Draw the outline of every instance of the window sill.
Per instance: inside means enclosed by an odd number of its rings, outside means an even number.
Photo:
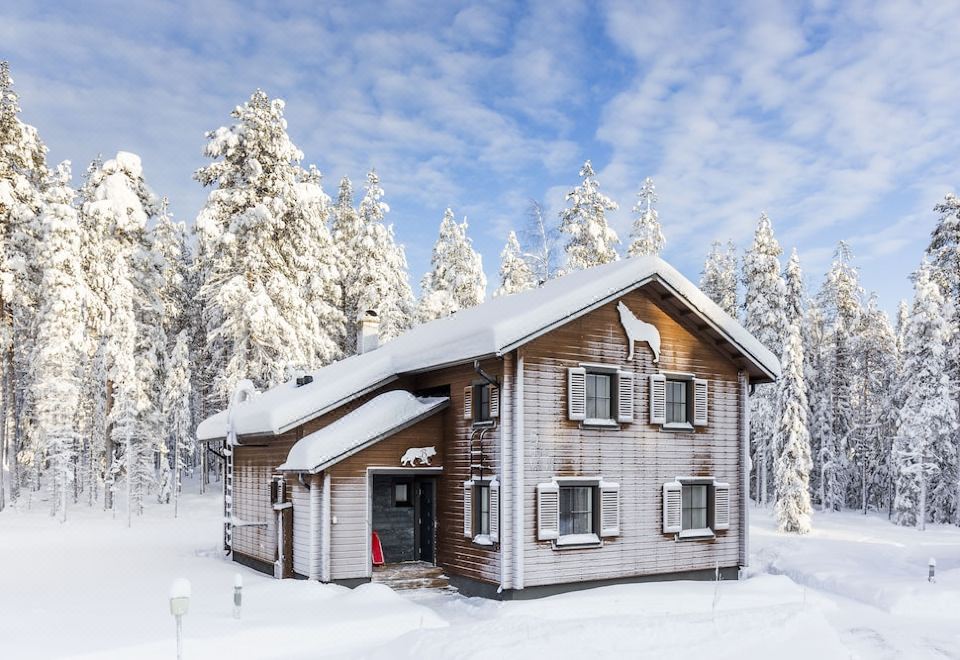
[[[473,538],[473,543],[478,545],[487,546],[491,546],[495,545],[489,535],[481,534],[477,535]]]
[[[675,423],[667,423],[662,425],[662,430],[673,431],[694,431],[694,426],[687,422],[681,423],[673,422]]]
[[[472,423],[473,428],[478,428],[491,427],[495,426],[495,420],[488,420],[484,421],[476,421]]]
[[[678,535],[678,539],[682,540],[693,539],[714,539],[715,535],[711,528],[704,528],[702,529],[689,529],[681,531]]]
[[[600,546],[600,540],[599,535],[592,534],[572,534],[560,536],[554,543],[559,548],[585,547]]]
[[[612,419],[599,419],[589,418],[582,421],[583,426],[614,428],[619,428],[619,423]]]

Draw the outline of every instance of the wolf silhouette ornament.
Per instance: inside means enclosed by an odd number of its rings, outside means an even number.
[[[659,362],[659,357],[661,340],[659,332],[654,325],[637,319],[621,300],[617,306],[621,322],[628,338],[629,350],[627,361],[632,361],[634,356],[634,341],[646,341],[654,354],[654,362]]]

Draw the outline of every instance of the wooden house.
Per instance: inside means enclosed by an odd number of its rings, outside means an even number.
[[[642,256],[568,275],[531,291],[499,298],[418,327],[382,346],[375,346],[376,318],[365,317],[358,337],[362,353],[261,393],[241,392],[229,409],[204,421],[197,430],[201,441],[223,441],[229,459],[226,491],[227,536],[233,559],[275,574],[352,585],[372,579],[371,534],[377,533],[387,562],[421,561],[437,565],[462,592],[507,600],[623,581],[712,578],[717,568],[729,580],[748,562],[748,398],[752,386],[779,377],[778,359],[664,260]]]

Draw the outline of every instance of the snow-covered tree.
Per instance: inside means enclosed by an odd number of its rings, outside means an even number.
[[[566,198],[569,206],[560,213],[560,231],[570,236],[566,247],[567,261],[566,270],[580,270],[607,263],[617,261],[619,257],[615,246],[620,242],[616,232],[607,224],[606,213],[617,209],[618,205],[600,192],[598,181],[589,159],[584,164],[579,173],[582,180],[579,186],[567,193]]]
[[[948,344],[955,329],[949,323],[950,310],[939,287],[932,278],[930,266],[925,261],[915,275],[914,288],[915,293],[905,337],[904,371],[901,383],[904,404],[899,417],[899,430],[894,443],[893,454],[896,476],[895,520],[902,525],[912,525],[923,529],[929,518],[931,483],[942,476],[940,464],[944,451],[949,451],[957,428],[957,412],[950,394],[950,382],[947,370]]]
[[[188,457],[193,454],[195,447],[191,408],[191,371],[189,351],[190,337],[185,329],[176,336],[172,352],[167,362],[166,377],[163,393],[163,406],[164,428],[168,435],[169,445],[173,447],[172,480],[171,487],[175,518],[179,510],[179,499],[183,474],[186,467]]]
[[[737,259],[736,248],[732,241],[728,241],[725,251],[719,241],[713,241],[710,251],[705,261],[700,282],[700,289],[734,319],[737,315]]]
[[[84,303],[86,296],[80,252],[80,234],[76,209],[73,204],[75,194],[70,185],[71,176],[69,162],[63,162],[56,170],[48,184],[41,222],[42,248],[39,256],[42,273],[40,305],[32,363],[33,402],[36,430],[41,446],[35,448],[39,460],[48,462],[53,475],[49,482],[53,514],[63,522],[66,518],[68,501],[73,481],[79,434],[76,427],[76,418],[81,392],[80,373],[84,366]]]
[[[459,224],[455,221],[453,211],[447,208],[441,223],[438,240],[434,244],[431,261],[431,271],[426,274],[421,283],[422,296],[417,308],[417,320],[421,323],[446,316],[459,310],[475,306],[483,302],[486,288],[486,277],[483,271],[481,256],[472,248],[472,242],[466,234],[468,226],[466,220]]]
[[[531,200],[527,214],[527,222],[521,234],[522,241],[521,245],[524,259],[526,260],[538,286],[560,274],[560,267],[559,263],[562,250],[559,229],[555,223],[549,223],[545,217],[542,205],[537,200]]]
[[[159,211],[156,222],[151,232],[150,245],[157,261],[162,284],[159,293],[159,298],[163,306],[163,328],[166,335],[171,340],[187,327],[190,321],[189,316],[192,296],[190,272],[192,260],[187,240],[186,226],[181,222],[176,222],[170,217],[167,198],[163,198],[160,203]]]
[[[628,249],[629,256],[660,255],[664,247],[665,243],[657,211],[654,207],[657,197],[652,179],[647,177],[638,196],[638,201],[633,208],[635,218],[631,234],[631,242]]]
[[[205,358],[211,362],[213,398],[222,406],[239,381],[250,378],[261,389],[282,381],[291,369],[316,368],[339,357],[345,322],[340,311],[341,294],[326,219],[326,199],[315,170],[306,170],[300,165],[303,155],[287,135],[283,100],[271,100],[259,89],[246,102],[231,113],[237,123],[208,133],[205,154],[215,161],[197,171],[195,177],[203,186],[215,186],[197,219],[201,256],[212,261],[203,269],[200,292],[203,308],[201,318],[206,334]]]
[[[809,484],[812,465],[809,433],[807,425],[807,399],[802,340],[801,335],[803,295],[802,275],[797,252],[793,250],[786,270],[787,312],[787,334],[782,357],[782,375],[777,385],[778,423],[774,445],[775,511],[780,531],[806,533],[810,531],[811,506]]]
[[[22,464],[18,457],[25,439],[27,422],[25,415],[29,388],[28,379],[40,279],[37,257],[43,182],[47,179],[46,150],[35,128],[21,122],[19,99],[14,89],[7,62],[0,60],[0,367],[0,381],[4,386],[0,388],[0,511],[9,497],[16,497],[19,491]],[[7,474],[4,466],[9,466],[11,471]]]
[[[501,254],[501,261],[499,274],[500,278],[500,286],[493,292],[494,297],[516,293],[533,288],[537,285],[534,275],[528,263],[523,257],[515,231],[509,231],[507,242]]]
[[[347,273],[345,295],[348,326],[346,343],[352,353],[355,349],[358,319],[368,310],[376,311],[379,322],[379,341],[385,342],[397,337],[411,326],[414,302],[410,286],[406,257],[403,247],[396,242],[392,227],[384,223],[389,207],[383,200],[384,193],[377,174],[371,170],[367,176],[366,190],[357,214],[360,220],[359,226],[348,231],[346,221],[341,235],[352,233],[352,242],[347,246],[352,260],[340,268]]]
[[[745,298],[743,306],[743,324],[759,341],[776,355],[782,353],[786,314],[784,305],[785,295],[785,285],[781,272],[780,255],[782,251],[774,235],[772,225],[767,215],[763,212],[759,219],[753,243],[744,256],[743,265],[743,280],[745,288]],[[767,481],[771,458],[770,451],[776,420],[776,387],[772,385],[760,385],[750,398],[751,414],[751,443],[753,448],[757,501],[766,505],[768,493]]]

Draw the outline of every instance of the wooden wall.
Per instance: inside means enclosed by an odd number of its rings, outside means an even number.
[[[526,586],[642,575],[738,565],[739,539],[739,473],[741,461],[738,433],[738,367],[661,308],[642,288],[621,298],[637,317],[656,326],[663,339],[659,366],[645,343],[637,342],[634,362],[627,362],[628,343],[614,301],[522,347],[525,363],[524,396],[525,413],[524,564]],[[550,542],[536,541],[536,485],[555,476],[598,476],[621,484],[621,536],[605,540],[602,548],[555,550]],[[582,362],[611,363],[635,371],[635,421],[618,429],[584,427],[567,420],[567,368]],[[730,484],[731,529],[718,532],[715,540],[674,540],[673,535],[662,535],[662,483],[687,475],[708,475]],[[671,432],[648,424],[648,376],[658,370],[688,372],[709,380],[709,425],[692,432]]]

